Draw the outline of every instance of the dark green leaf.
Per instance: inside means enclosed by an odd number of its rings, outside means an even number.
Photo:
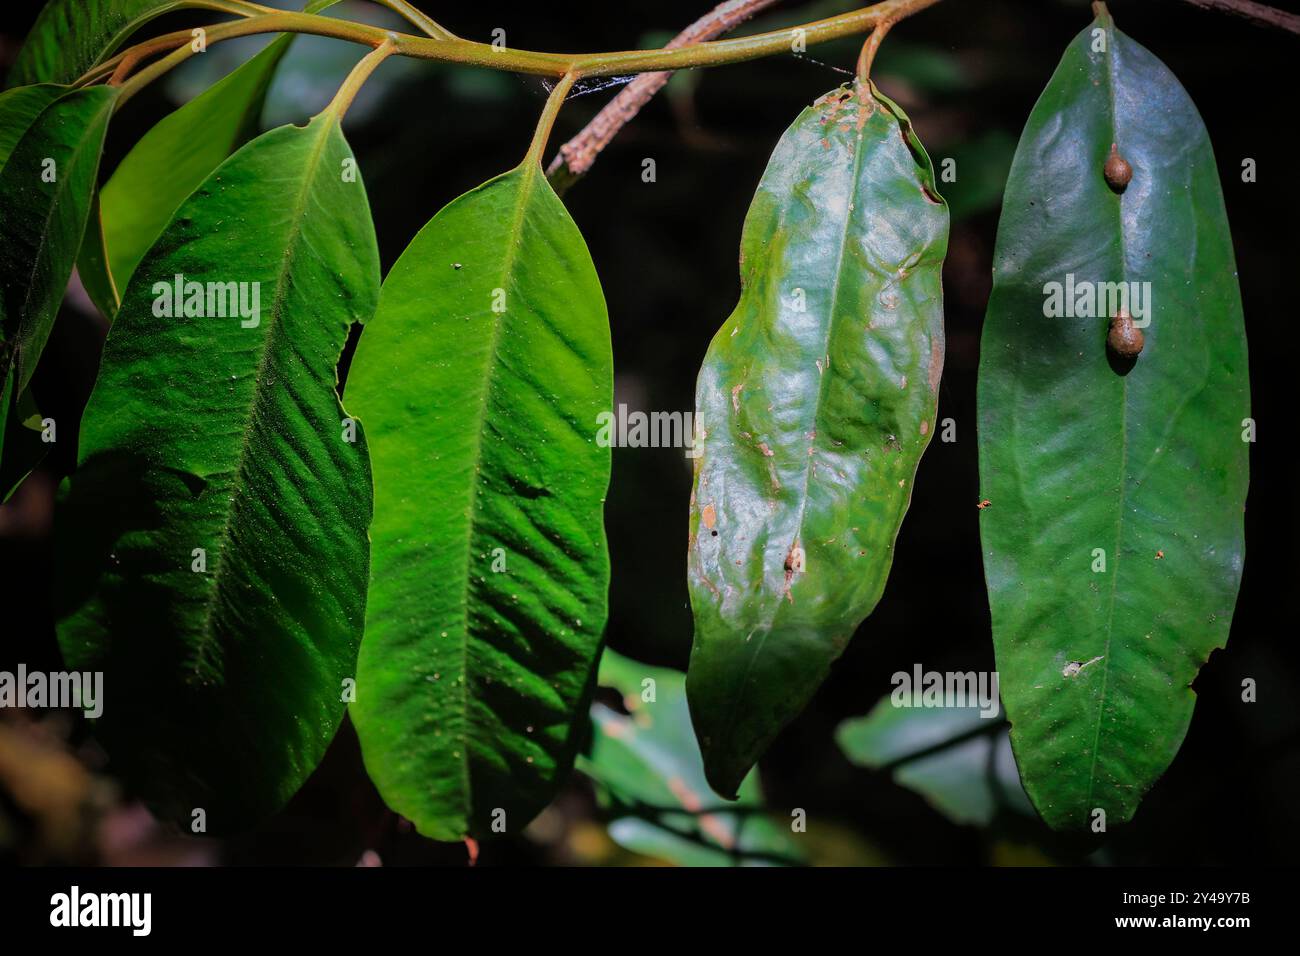
[[[609,833],[624,848],[687,866],[754,865],[801,862],[802,855],[790,836],[765,815],[757,773],[750,773],[740,786],[738,804],[724,804],[712,794],[705,778],[702,758],[692,728],[681,671],[642,665],[606,649],[601,657],[598,684],[618,691],[628,712],[626,716],[600,703],[592,704],[593,740],[589,755],[579,758],[578,767],[597,783],[610,814]]]
[[[979,707],[901,707],[887,697],[880,700],[868,715],[842,722],[836,732],[837,741],[851,763],[877,770],[889,768],[895,782],[923,796],[946,817],[959,824],[989,825],[1000,808],[1033,814],[1022,788],[1005,727],[997,713],[984,718]]]
[[[0,462],[0,503],[6,501],[27,476],[45,456],[50,446],[43,438],[42,419],[29,390],[20,395],[14,396],[14,378],[11,372],[8,381],[0,384],[4,391],[0,396],[0,422],[4,431],[0,438],[3,443],[3,458]]]
[[[13,367],[18,393],[25,391],[50,331],[69,279],[85,227],[106,131],[116,97],[115,90],[99,87],[68,92],[45,107],[18,141],[0,172],[0,196],[4,200],[0,223],[0,376]]]
[[[50,0],[39,15],[19,53],[8,79],[10,87],[39,83],[71,83],[99,61],[113,53],[133,33],[154,18],[171,11],[203,6],[186,0]]]
[[[596,445],[597,416],[612,404],[612,356],[607,314],[597,276],[582,236],[534,163],[528,162],[449,203],[419,233],[385,279],[378,313],[362,337],[349,375],[348,400],[368,432],[374,476],[373,568],[365,639],[359,658],[358,698],[351,708],[369,773],[387,802],[427,836],[449,840],[491,832],[494,811],[501,808],[508,832],[516,832],[549,802],[574,759],[606,616],[608,565],[602,510],[611,468],[610,449]]]
[[[96,301],[125,288],[132,272],[181,204],[229,154],[256,134],[267,91],[278,65],[295,37],[286,34],[155,125],[130,151],[101,190],[99,224],[103,235],[95,236],[92,225],[80,265],[83,281]],[[306,6],[307,12],[318,12],[337,0],[316,0]],[[99,259],[107,258],[108,273],[95,261],[100,248]]]
[[[68,91],[65,87],[53,84],[42,84],[7,90],[0,94],[0,170],[4,166],[14,148],[42,111],[56,99]]]
[[[32,414],[40,421],[29,392],[16,394],[16,372],[11,361],[13,357],[4,328],[0,325],[0,502],[6,501],[16,487],[43,455],[47,446],[39,440],[39,426],[34,436],[30,427]],[[5,166],[14,148],[44,109],[66,92],[66,88],[51,83],[0,92],[0,171]]]
[[[941,267],[947,243],[948,211],[935,192],[932,168],[901,109],[873,90],[838,89],[803,112],[778,143],[746,220],[742,242],[741,302],[714,338],[700,374],[696,398],[699,448],[690,520],[689,583],[696,630],[686,686],[710,784],[728,797],[782,727],[802,710],[883,590],[917,465],[933,431],[943,352]]]
[[[1170,71],[1102,16],[1072,42],[1028,121],[1013,164],[997,239],[994,286],[984,329],[979,384],[979,426],[983,548],[1002,692],[1025,789],[1046,821],[1056,828],[1083,828],[1103,809],[1110,825],[1130,819],[1143,794],[1169,765],[1186,732],[1196,697],[1189,686],[1211,651],[1226,642],[1243,562],[1243,510],[1249,475],[1242,421],[1250,414],[1244,329],[1231,240],[1211,144],[1195,108]],[[1117,309],[1070,296],[1073,317],[1051,317],[1054,282],[1081,291],[1095,283],[1150,283],[1145,347],[1134,363],[1107,354],[1108,319]],[[1103,173],[1113,143],[1132,168],[1131,183],[1117,194]]]
[[[1016,144],[1014,139],[1002,130],[992,130],[972,140],[957,144],[945,151],[944,160],[953,159],[953,181],[949,184],[941,180],[954,222],[958,222],[975,215],[997,209],[1001,202]]]
[[[209,830],[224,830],[273,811],[285,802],[315,767],[343,716],[345,681],[353,677],[364,617],[371,490],[363,441],[353,443],[336,392],[336,366],[351,324],[371,316],[379,293],[378,255],[364,186],[348,173],[353,158],[332,112],[303,127],[281,127],[255,139],[219,167],[182,206],[134,275],[106,342],[101,370],[82,423],[78,467],[57,518],[61,595],[59,638],[69,667],[104,671],[109,695],[98,729],[120,773],[168,815],[189,821],[191,808],[205,808]],[[178,275],[194,283],[240,283],[241,306],[251,306],[255,287],[260,308],[222,309],[210,285],[202,316],[168,315],[166,295]],[[205,550],[205,568],[196,569],[196,548]]]

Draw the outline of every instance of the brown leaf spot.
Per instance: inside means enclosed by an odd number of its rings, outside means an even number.
[[[713,504],[709,504],[702,510],[701,517],[702,522],[707,529],[711,530],[715,527],[716,521],[716,510]]]
[[[940,338],[936,337],[931,339],[931,354],[928,369],[928,383],[932,393],[937,393],[941,377],[944,359],[944,347]]]

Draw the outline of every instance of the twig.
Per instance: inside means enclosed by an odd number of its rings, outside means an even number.
[[[374,0],[379,4],[388,8],[396,13],[434,39],[460,39],[405,0]]]
[[[619,93],[575,136],[562,146],[546,171],[555,191],[562,193],[590,169],[599,154],[625,124],[631,121],[668,81],[673,71],[642,73]],[[774,5],[779,0],[727,0],[681,31],[664,48],[673,49],[710,39],[733,29],[763,9]]]
[[[395,51],[395,37],[385,41],[361,59],[347,77],[328,106],[327,111],[333,113],[340,123],[361,87],[379,65]]]
[[[868,83],[873,62],[882,41],[894,23],[887,20],[881,22],[869,35],[864,43],[858,60],[856,72],[858,81],[864,85]]]
[[[1300,35],[1300,15],[1287,12],[1250,0],[1184,0],[1189,4],[1205,9],[1231,13],[1249,20],[1261,26],[1268,26]]]

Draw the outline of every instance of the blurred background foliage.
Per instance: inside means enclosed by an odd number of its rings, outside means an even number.
[[[1091,20],[1084,0],[949,0],[894,29],[873,71],[881,88],[908,111],[933,160],[956,159],[958,181],[941,185],[954,214],[945,282],[948,352],[939,415],[956,421],[956,442],[935,441],[923,461],[887,591],[812,705],[782,736],[733,806],[705,786],[680,683],[692,636],[684,569],[690,461],[675,449],[616,449],[607,516],[613,563],[610,624],[589,750],[560,798],[522,833],[476,847],[480,865],[522,862],[576,864],[1110,864],[1292,862],[1300,849],[1295,796],[1300,779],[1300,654],[1286,596],[1298,580],[1294,376],[1297,191],[1289,187],[1296,142],[1287,104],[1300,40],[1174,0],[1112,0],[1117,24],[1171,66],[1202,111],[1219,160],[1245,304],[1258,444],[1253,446],[1245,576],[1228,649],[1215,653],[1194,684],[1200,698],[1184,748],[1132,823],[1099,839],[1052,836],[1023,802],[1001,721],[971,721],[969,713],[889,708],[890,675],[897,671],[993,669],[976,515],[975,375],[1000,197],[1020,129],[1068,41]],[[565,196],[601,274],[613,326],[617,400],[635,410],[690,411],[700,358],[737,298],[741,222],[773,145],[801,108],[848,78],[860,44],[850,39],[743,65],[680,73],[603,154],[591,174]],[[0,711],[0,859],[13,862],[465,864],[469,847],[430,843],[385,809],[365,777],[352,728],[346,724],[321,767],[286,809],[257,830],[223,842],[166,832],[112,780],[111,767],[73,715]],[[366,182],[386,270],[421,226],[448,200],[519,162],[547,90],[540,79],[393,57],[378,69],[345,124]],[[50,611],[51,517],[55,489],[75,461],[75,426],[92,384],[106,326],[75,282],[33,385],[43,410],[59,422],[57,447],[0,514],[0,669],[60,667]],[[707,9],[712,0],[654,0],[528,5],[427,3],[427,10],[458,35],[488,42],[499,26],[512,46],[565,52],[657,46]],[[104,175],[152,124],[256,52],[265,37],[221,43],[145,91],[113,122]],[[360,52],[343,42],[301,36],[279,68],[262,125],[302,122],[326,103]],[[6,70],[41,4],[9,1],[0,12],[0,65]],[[853,2],[784,3],[743,30],[776,29],[845,11]],[[560,116],[551,151],[583,125],[616,90],[579,90]],[[389,12],[361,0],[344,0],[332,13],[403,28]],[[203,22],[192,12],[157,20],[149,35]],[[1258,703],[1241,702],[1242,679],[1258,681]],[[1241,182],[1241,161],[1257,160],[1258,183]],[[655,159],[656,181],[642,182],[643,159]],[[643,699],[645,678],[654,680],[654,702]]]

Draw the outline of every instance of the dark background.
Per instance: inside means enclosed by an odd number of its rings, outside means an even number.
[[[1062,842],[1036,823],[1000,819],[989,829],[953,825],[916,794],[846,762],[831,736],[839,720],[866,712],[885,693],[896,670],[992,670],[993,658],[978,539],[975,377],[1001,189],[1018,134],[1068,41],[1092,19],[1086,3],[1042,0],[948,0],[894,28],[873,71],[880,86],[908,110],[932,158],[958,157],[958,182],[942,187],[955,212],[945,280],[948,352],[938,415],[957,421],[957,442],[934,441],[923,461],[886,594],[807,711],[784,733],[762,764],[763,785],[774,808],[804,807],[823,830],[823,861],[923,863],[1283,863],[1300,851],[1296,798],[1300,775],[1300,655],[1289,597],[1297,582],[1294,430],[1297,252],[1295,74],[1300,38],[1176,0],[1112,0],[1115,22],[1172,68],[1201,110],[1219,161],[1244,298],[1258,443],[1252,446],[1246,569],[1228,648],[1213,655],[1195,683],[1199,699],[1186,743],[1133,821],[1099,844]],[[613,325],[617,401],[642,410],[691,410],[695,376],[709,340],[736,302],[741,222],[772,147],[801,108],[847,79],[861,41],[846,40],[745,64],[683,73],[616,140],[565,199],[600,273]],[[186,839],[166,832],[116,787],[83,729],[56,715],[23,738],[0,736],[0,858],[28,862],[354,863],[369,849],[389,863],[464,863],[465,848],[426,842],[385,809],[365,778],[352,730],[346,723],[324,764],[285,811],[255,832],[227,841]],[[520,161],[545,96],[536,79],[394,58],[381,67],[345,124],[372,202],[385,271],[420,227],[448,200]],[[105,325],[74,287],[34,380],[38,401],[60,423],[57,448],[0,515],[0,667],[58,668],[50,611],[50,517],[54,490],[74,462],[75,425],[93,381]],[[617,449],[607,514],[613,569],[608,639],[614,648],[649,663],[685,667],[692,633],[684,574],[689,462],[678,449]],[[657,45],[705,11],[712,0],[520,3],[427,4],[443,25],[465,38],[487,41],[502,26],[513,48],[594,52]],[[481,862],[628,862],[604,835],[587,782],[577,774],[552,811],[527,834],[483,847]],[[340,41],[299,38],[268,105],[267,123],[301,122],[325,103],[361,51]],[[105,174],[148,126],[258,46],[222,44],[137,97],[112,125]],[[7,69],[40,5],[9,1],[0,12],[0,67]],[[784,3],[745,30],[775,29],[851,9],[851,2]],[[616,92],[605,89],[571,99],[558,119],[550,154]],[[350,0],[331,13],[397,23],[373,5]],[[194,11],[157,20],[148,34],[214,19]],[[25,795],[38,778],[53,797],[35,809]],[[1246,676],[1258,681],[1258,703],[1242,704],[1239,687]],[[1258,160],[1258,182],[1240,182],[1244,157]],[[657,183],[640,180],[645,157],[656,159]]]

